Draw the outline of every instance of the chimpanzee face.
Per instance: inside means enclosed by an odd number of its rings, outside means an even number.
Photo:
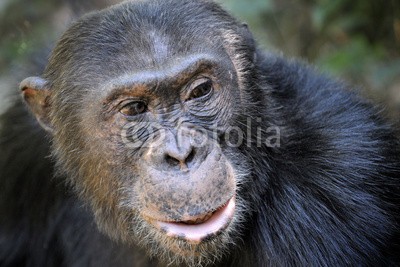
[[[246,43],[241,31],[246,32],[245,28],[235,25],[236,32],[228,29],[206,27],[213,38],[208,38],[192,25],[189,17],[186,25],[171,32],[161,22],[138,19],[141,15],[133,11],[111,22],[98,21],[100,15],[94,15],[74,25],[63,37],[54,52],[44,78],[32,77],[25,80],[21,85],[25,99],[41,123],[54,136],[54,151],[60,169],[67,173],[81,197],[89,200],[99,227],[112,237],[128,242],[138,242],[145,246],[152,246],[152,254],[189,262],[202,258],[210,260],[220,256],[232,241],[243,211],[244,201],[238,194],[248,164],[247,160],[240,160],[240,151],[226,143],[237,136],[226,138],[226,131],[232,127],[241,128],[237,118],[243,112],[241,104],[242,68],[246,64],[245,59],[233,54],[239,43],[245,48]],[[114,12],[106,11],[101,16],[112,16]]]

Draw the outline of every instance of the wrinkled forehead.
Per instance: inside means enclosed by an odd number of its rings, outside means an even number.
[[[162,24],[147,20],[136,18],[134,13],[128,13],[123,16],[105,22],[101,21],[96,23],[90,20],[84,22],[76,29],[80,36],[71,41],[66,40],[66,47],[58,54],[59,58],[69,58],[63,67],[73,70],[73,76],[84,78],[89,76],[93,79],[100,74],[104,77],[110,77],[124,73],[163,68],[177,64],[194,54],[205,54],[212,55],[216,58],[226,58],[227,55],[223,47],[223,41],[220,34],[210,32],[206,35],[189,24],[182,27],[171,22]]]
[[[112,55],[107,59],[119,65],[125,69],[144,70],[158,69],[167,67],[168,68],[185,60],[193,55],[209,55],[215,58],[224,58],[226,55],[222,45],[222,40],[217,36],[214,38],[208,38],[204,36],[196,35],[196,32],[185,31],[173,28],[163,29],[159,29],[151,25],[141,27],[138,25],[141,29],[138,31],[127,32],[126,38],[131,40],[121,45],[120,49],[116,51],[115,55]]]

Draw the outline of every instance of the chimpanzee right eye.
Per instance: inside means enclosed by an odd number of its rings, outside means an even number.
[[[132,117],[130,116],[135,116],[146,112],[147,110],[147,106],[145,102],[141,101],[134,101],[125,105],[121,108],[119,112],[125,116]]]

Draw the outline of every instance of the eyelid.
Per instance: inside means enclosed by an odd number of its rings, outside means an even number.
[[[199,77],[193,81],[190,85],[190,90],[192,90],[202,84],[207,82],[211,81],[211,79],[207,77]]]
[[[149,111],[146,103],[142,101],[131,101],[123,106],[119,111],[125,118],[137,118],[142,115]],[[142,109],[137,107],[138,103],[142,103],[141,104]]]
[[[123,99],[119,101],[117,101],[117,102],[114,106],[115,108],[119,110],[123,108],[127,105],[134,102],[143,102],[147,107],[147,101],[143,100],[145,99],[137,98],[129,98],[127,99]]]
[[[117,114],[127,105],[132,102],[142,102],[148,107],[149,103],[149,99],[146,99],[142,97],[137,97],[125,95],[121,95],[120,97],[115,99],[112,101],[103,104],[104,114],[105,114],[104,118],[107,119]]]
[[[186,100],[184,101],[188,101],[194,89],[196,89],[198,86],[208,82],[212,83],[211,84],[211,89],[209,93],[207,93],[207,95],[213,90],[214,86],[213,80],[209,77],[204,77],[198,77],[191,82],[188,87],[189,89],[189,90],[186,94],[185,98]]]
[[[104,106],[105,114],[107,114],[105,117],[113,116],[115,114],[120,113],[121,109],[122,109],[127,105],[132,102],[143,102],[147,107],[148,105],[148,101],[142,98],[132,97],[126,98],[126,95],[124,98],[116,99],[110,103],[105,104]]]

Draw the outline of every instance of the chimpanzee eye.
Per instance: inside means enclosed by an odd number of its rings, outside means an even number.
[[[200,79],[193,84],[193,88],[189,96],[186,101],[192,100],[193,99],[202,97],[208,95],[213,89],[213,84],[211,80],[209,79],[203,78],[205,79]]]
[[[133,101],[135,102],[131,102],[125,105],[120,109],[120,113],[126,116],[133,116],[141,114],[147,111],[147,104],[141,101]]]

